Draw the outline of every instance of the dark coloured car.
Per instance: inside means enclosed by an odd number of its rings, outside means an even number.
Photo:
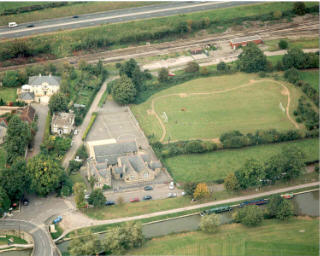
[[[145,186],[144,189],[146,191],[153,190],[153,187],[151,186]]]
[[[76,15],[71,18],[80,18],[78,17],[80,16]]]
[[[152,196],[150,195],[145,195],[143,198],[143,200],[151,200],[152,198]]]
[[[26,198],[25,197],[22,201],[22,202],[24,206],[28,206],[29,204],[29,200]]]
[[[115,205],[115,201],[106,201],[105,205],[108,206]]]
[[[26,26],[29,28],[34,27],[34,24],[30,24]]]
[[[139,202],[140,201],[139,198],[134,198],[129,200],[131,201],[129,202]]]

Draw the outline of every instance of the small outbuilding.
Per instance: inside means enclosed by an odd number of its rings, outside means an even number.
[[[263,42],[260,36],[256,35],[255,36],[251,36],[245,37],[237,38],[230,40],[230,46],[234,49],[238,48],[240,46],[245,46],[249,43],[251,42],[257,44],[261,44]]]

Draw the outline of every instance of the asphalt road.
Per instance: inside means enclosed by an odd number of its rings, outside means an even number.
[[[36,256],[46,256],[57,255],[54,248],[53,247],[52,241],[48,234],[41,228],[29,222],[24,221],[20,220],[0,220],[0,229],[5,230],[20,230],[24,231],[28,233],[33,237],[34,243],[34,248],[33,255]]]
[[[19,24],[19,26],[14,28],[2,27],[0,29],[0,38],[4,39],[7,38],[15,38],[33,35],[37,34],[46,33],[68,29],[82,28],[86,27],[95,26],[102,24],[113,23],[126,22],[141,19],[147,19],[193,12],[196,12],[228,7],[256,3],[247,1],[239,2],[220,2],[171,2],[166,4],[156,5],[151,5],[143,7],[130,8],[111,11],[81,15],[78,18],[68,17],[47,20],[37,21],[30,23]],[[34,27],[27,27],[32,24]]]

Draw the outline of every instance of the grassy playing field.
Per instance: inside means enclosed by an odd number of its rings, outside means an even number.
[[[280,103],[285,108],[288,102],[288,97],[285,93],[284,87],[275,81],[270,79],[262,80],[256,75],[250,74],[238,73],[233,75],[212,77],[197,79],[172,87],[155,94],[142,104],[132,106],[133,112],[137,118],[142,128],[147,135],[154,135],[158,140],[163,139],[162,141],[175,140],[202,139],[210,139],[218,137],[224,132],[236,129],[244,133],[256,131],[258,129],[267,129],[274,128],[280,130],[295,129],[294,125],[280,107]],[[291,101],[290,106],[290,114],[296,108],[297,100],[302,93],[291,85],[280,82],[289,89]],[[159,121],[152,112],[152,105],[154,105],[154,110],[166,128],[161,128]]]
[[[287,222],[275,220],[265,220],[261,226],[250,228],[244,226],[240,224],[231,224],[221,226],[218,232],[214,234],[207,234],[199,231],[170,235],[158,238],[154,238],[146,243],[142,248],[129,251],[128,255],[210,255],[229,256],[233,255],[237,256],[246,255],[279,255],[283,256],[288,255],[292,256],[299,255],[318,255],[319,247],[318,239],[319,240],[318,219],[304,219],[294,218]]]
[[[315,89],[319,92],[319,70],[308,70],[300,72],[300,76],[303,81],[307,82]]]
[[[211,181],[219,179],[224,179],[228,174],[233,172],[240,168],[247,159],[253,158],[259,160],[264,161],[269,157],[280,152],[283,147],[288,146],[296,146],[302,150],[306,155],[306,161],[311,161],[319,159],[319,139],[310,139],[304,140],[283,143],[255,146],[241,149],[225,150],[203,154],[199,154],[183,155],[165,159],[165,165],[170,171],[174,179],[179,182],[189,182],[187,181],[198,182]]]
[[[1,98],[6,102],[11,101],[15,101],[17,97],[16,91],[18,90],[15,88],[1,88],[0,91],[0,100]]]

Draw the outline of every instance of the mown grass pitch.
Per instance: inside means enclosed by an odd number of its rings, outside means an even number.
[[[285,222],[277,220],[264,220],[261,226],[248,228],[240,224],[230,224],[221,226],[217,232],[213,234],[207,234],[200,231],[169,235],[164,237],[154,238],[146,243],[142,248],[129,251],[127,255],[212,255],[226,256],[259,255],[279,255],[283,256],[314,255],[318,255],[319,247],[318,239],[319,240],[318,219],[304,219],[294,218]]]
[[[271,156],[281,152],[282,149],[287,146],[290,147],[295,146],[303,151],[306,156],[305,161],[314,161],[319,159],[319,140],[317,139],[309,139],[297,141],[273,144],[248,147],[242,149],[224,150],[202,154],[196,154],[182,155],[165,159],[164,162],[166,166],[169,170],[173,177],[178,182],[208,182],[220,179],[224,179],[228,174],[233,172],[240,168],[245,162],[247,160],[252,158],[261,161],[265,161]]]
[[[281,130],[295,129],[295,125],[289,120],[285,112],[281,110],[280,103],[285,109],[288,102],[288,96],[285,92],[285,88],[276,81],[269,79],[261,79],[257,75],[238,73],[233,75],[212,77],[196,79],[167,89],[155,94],[144,103],[132,107],[132,109],[146,135],[154,135],[157,140],[167,141],[197,139],[211,139],[219,137],[222,133],[233,130],[239,130],[244,133],[253,132],[259,129],[269,129],[273,128]],[[297,100],[301,93],[298,89],[287,83],[280,82],[289,89],[291,101],[289,107],[291,116],[293,111],[296,108]],[[165,135],[163,138],[164,130],[161,126],[159,121],[155,116],[153,110],[157,113],[165,127]],[[168,122],[166,122],[163,112],[168,118]]]

